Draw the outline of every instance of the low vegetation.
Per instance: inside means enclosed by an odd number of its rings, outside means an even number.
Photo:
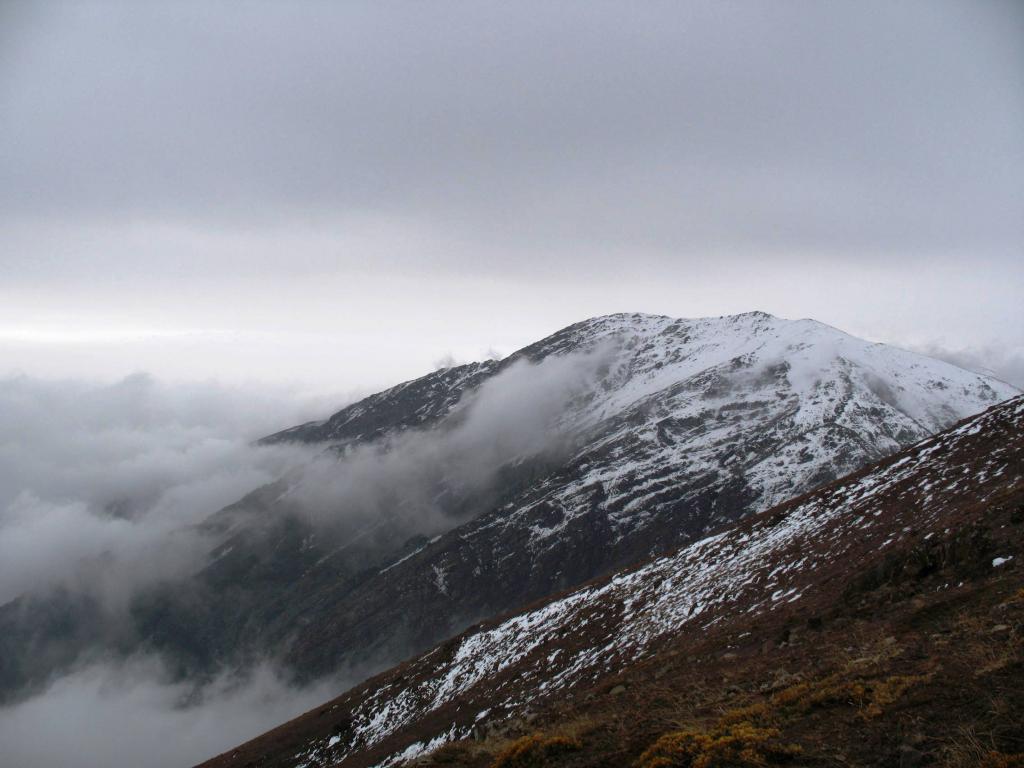
[[[743,634],[709,638],[702,644],[666,648],[625,675],[596,683],[592,690],[531,717],[530,724],[514,720],[476,740],[455,743],[422,760],[422,765],[455,765],[477,768],[737,768],[791,764],[804,767],[893,765],[903,768],[1024,768],[1024,602],[1020,570],[986,572],[980,560],[992,557],[980,547],[976,556],[959,553],[908,578],[906,566],[895,561],[850,592],[842,602],[816,614],[781,617],[776,625],[758,627],[744,645]]]
[[[578,751],[582,745],[578,740],[564,736],[546,736],[535,733],[521,738],[513,742],[498,754],[493,763],[493,768],[544,768],[559,764],[558,758],[570,752]]]
[[[800,754],[803,750],[799,745],[787,744],[780,741],[780,731],[775,728],[760,728],[748,722],[722,726],[709,733],[697,731],[675,731],[662,736],[643,752],[635,764],[637,768],[668,768],[675,765],[684,768],[714,768],[718,766],[759,766],[782,763]]]

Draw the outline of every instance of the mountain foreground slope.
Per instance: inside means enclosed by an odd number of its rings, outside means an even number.
[[[1016,398],[844,479],[718,531],[676,551],[503,619],[490,620],[204,766],[360,766],[379,765],[546,766],[799,765],[879,765],[1016,766],[1024,759],[1024,578],[1020,569],[1024,523],[1024,398]]]
[[[686,320],[636,314],[603,316],[570,326],[506,358],[442,370],[368,398],[320,422],[301,425],[264,439],[265,444],[293,443],[320,456],[309,465],[212,516],[202,530],[211,551],[200,569],[186,580],[151,588],[135,598],[126,621],[107,622],[95,603],[75,594],[31,596],[0,607],[0,700],[14,698],[93,656],[154,652],[183,680],[199,682],[270,658],[301,683],[343,670],[357,680],[417,653],[477,622],[703,537],[707,532],[835,479],[1017,393],[1008,384],[912,353],[860,340],[812,320],[790,321],[755,312],[735,316]]]

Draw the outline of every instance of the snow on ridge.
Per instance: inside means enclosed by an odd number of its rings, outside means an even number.
[[[790,388],[802,401],[799,423],[816,425],[823,415],[813,401],[820,391],[852,374],[858,392],[868,392],[864,400],[889,406],[927,432],[933,432],[984,407],[1019,393],[1015,388],[996,379],[960,369],[951,364],[886,345],[864,341],[813,319],[789,320],[758,311],[743,314],[687,319],[640,313],[620,313],[591,318],[564,329],[498,362],[471,363],[399,384],[356,403],[324,420],[289,428],[272,437],[302,439],[307,432],[320,442],[343,438],[347,425],[405,392],[430,380],[433,399],[423,400],[432,418],[442,418],[456,407],[471,379],[499,374],[505,364],[528,352],[532,358],[577,353],[613,341],[618,347],[617,361],[588,404],[565,415],[565,421],[585,430],[672,386],[743,359],[753,375],[778,365],[786,365]]]
[[[936,360],[856,338],[815,320],[784,320],[761,312],[684,321],[662,316],[614,315],[593,319],[570,329],[569,350],[615,340],[619,348],[603,390],[563,418],[588,435],[576,460],[585,469],[579,478],[555,488],[524,506],[508,509],[493,524],[517,525],[541,502],[552,503],[564,513],[561,521],[544,528],[529,524],[534,546],[562,531],[571,519],[589,510],[588,488],[603,486],[611,505],[622,497],[622,508],[608,517],[612,526],[623,531],[644,523],[651,511],[647,502],[667,488],[666,466],[682,479],[721,472],[722,457],[732,445],[748,451],[729,460],[743,472],[757,497],[752,511],[765,509],[830,478],[845,475],[867,461],[876,460],[1017,393],[1008,385]],[[724,411],[748,406],[749,417],[734,422],[720,420]],[[698,430],[671,436],[672,424],[699,424]],[[592,461],[604,449],[613,454]],[[767,450],[757,447],[770,437]]]
[[[590,410],[611,414],[689,378],[746,357],[753,374],[780,363],[789,367],[786,375],[793,391],[805,401],[831,381],[852,373],[859,390],[903,413],[930,433],[1020,392],[1003,382],[934,359],[883,344],[864,341],[815,320],[786,320],[758,312],[739,315],[689,320],[652,315],[609,315],[584,322],[574,333],[570,347],[578,348],[614,338],[620,344],[619,369],[612,371],[612,390],[596,400]]]

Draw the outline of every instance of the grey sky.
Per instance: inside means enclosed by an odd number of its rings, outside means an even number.
[[[994,359],[1021,360],[1024,342],[1024,4],[964,2],[452,3],[5,3],[0,10],[0,367],[44,375],[119,375],[140,368],[165,376],[292,379],[320,389],[370,387],[421,372],[444,353],[479,358],[489,346],[505,351],[583,316],[628,309],[691,316],[760,308],[786,316],[812,316],[874,339],[953,350],[993,350]]]

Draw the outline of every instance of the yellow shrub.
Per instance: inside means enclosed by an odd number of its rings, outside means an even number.
[[[865,698],[865,688],[861,683],[854,681],[843,681],[835,674],[817,681],[797,684],[779,692],[773,697],[773,702],[780,707],[791,707],[801,710],[806,710],[819,706],[836,702],[858,704]]]
[[[545,736],[541,734],[531,734],[515,741],[496,756],[491,768],[544,768],[552,764],[551,758],[555,758],[566,753],[580,749],[581,745],[578,740],[562,736]]]
[[[783,744],[778,741],[779,731],[773,728],[760,728],[748,722],[741,722],[721,727],[709,733],[688,730],[671,732],[662,736],[641,755],[636,764],[637,768],[715,768],[719,766],[760,766],[783,761],[800,753],[800,746]]]
[[[842,680],[837,675],[833,675],[811,683],[801,683],[781,691],[773,697],[773,702],[780,707],[788,707],[801,711],[806,711],[818,706],[837,703],[843,703],[855,705],[861,708],[860,714],[867,719],[880,716],[885,708],[899,699],[909,688],[918,683],[927,680],[929,676],[894,676],[881,680],[865,682]]]
[[[883,713],[883,708],[897,701],[909,688],[918,683],[927,680],[929,676],[893,676],[872,685],[871,700],[860,714],[867,718],[879,717]]]
[[[719,720],[719,724],[726,724],[763,719],[767,718],[770,714],[768,704],[764,701],[758,701],[745,706],[731,709],[725,712]]]

